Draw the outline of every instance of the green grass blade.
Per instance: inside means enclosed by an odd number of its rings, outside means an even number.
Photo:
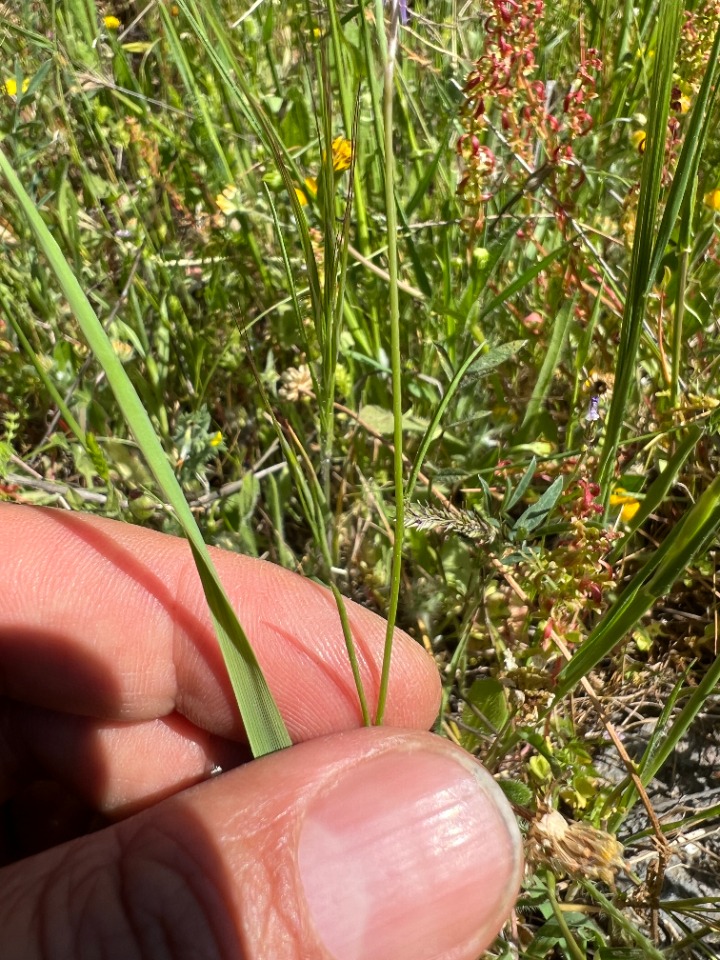
[[[316,332],[318,339],[322,343],[324,321],[323,296],[307,220],[295,188],[301,185],[303,180],[282,141],[275,130],[260,102],[254,94],[243,67],[236,57],[228,39],[227,31],[217,15],[213,4],[208,2],[201,10],[195,0],[178,0],[178,5],[186,17],[209,60],[213,64],[229,95],[241,111],[251,128],[272,155],[285,187],[293,212],[302,244],[307,273]],[[206,29],[203,15],[212,29],[212,36]]]
[[[392,570],[388,603],[387,626],[375,723],[381,725],[387,696],[395,622],[398,608],[402,561],[402,551],[405,533],[404,522],[405,500],[403,465],[402,363],[401,357],[398,279],[397,216],[395,193],[395,162],[393,146],[393,113],[395,86],[395,64],[398,42],[400,11],[398,0],[392,0],[390,11],[391,18],[388,36],[388,51],[384,72],[383,104],[385,193],[385,208],[387,227],[389,290],[389,312],[394,452],[393,456],[395,505],[394,538],[392,552]],[[383,31],[385,25],[380,25],[379,32]]]
[[[290,298],[293,307],[298,335],[307,356],[311,356],[311,349],[307,332],[305,328],[303,313],[295,280],[277,210],[270,191],[264,184],[266,200],[269,206],[282,259],[285,275],[290,291]],[[318,389],[312,364],[310,368],[313,381],[313,389]]]
[[[678,235],[678,276],[672,325],[671,346],[670,395],[671,406],[677,407],[681,388],[680,366],[684,344],[683,332],[688,292],[688,283],[689,267],[693,243],[693,217],[695,209],[697,190],[697,179],[693,178],[690,189],[685,195],[681,211]]]
[[[214,124],[208,108],[207,99],[198,86],[195,76],[185,53],[182,42],[177,32],[171,14],[164,4],[160,4],[159,9],[163,22],[173,58],[179,70],[192,101],[193,108],[198,110],[202,118],[204,127],[215,153],[222,177],[226,183],[232,182],[233,176],[225,152],[220,144]]]
[[[69,19],[72,24],[80,33],[86,47],[85,56],[92,50],[97,40],[99,15],[93,0],[68,0],[66,7]]]
[[[436,149],[425,169],[421,178],[412,196],[406,205],[404,211],[404,216],[409,220],[426,196],[428,190],[436,175],[439,165],[447,153],[449,141],[453,131],[453,125],[449,122],[439,137]]]
[[[356,649],[343,596],[335,584],[330,584],[335,599],[341,621],[342,628],[349,660],[360,703],[363,725],[370,726],[372,722],[360,672]]]
[[[333,51],[334,73],[338,88],[344,129],[347,136],[353,138],[355,155],[358,151],[357,126],[353,119],[356,109],[350,87],[354,72],[351,67],[351,61],[343,50],[344,38],[335,0],[330,0],[327,7],[330,24],[329,35]],[[355,219],[358,233],[358,243],[362,252],[366,253],[369,248],[368,241],[368,227],[364,183],[357,166],[354,162],[351,175],[353,187]]]
[[[197,525],[144,406],[140,400],[85,294],[68,265],[59,247],[15,173],[4,153],[0,149],[0,170],[20,204],[24,214],[81,328],[91,350],[104,371],[127,423],[152,472],[172,507],[189,540],[211,613],[226,666],[238,703],[253,755],[258,756],[289,746],[291,741],[248,639],[241,626],[223,589]]]
[[[651,283],[658,271],[683,201],[688,185],[695,182],[701,155],[709,132],[713,109],[718,93],[718,76],[720,69],[720,24],[715,35],[706,70],[700,88],[694,102],[683,144],[655,242],[648,269],[648,282]]]
[[[557,368],[560,362],[562,352],[567,342],[569,332],[574,313],[575,302],[569,302],[560,312],[552,326],[552,331],[537,381],[528,402],[523,420],[520,426],[520,436],[525,439],[531,431],[548,395]]]
[[[609,497],[610,481],[615,469],[616,452],[620,442],[624,418],[636,376],[637,355],[641,336],[646,296],[651,277],[649,271],[665,157],[665,149],[675,55],[679,39],[683,5],[677,0],[661,0],[658,12],[659,30],[651,92],[646,151],[644,157],[628,288],[621,330],[614,390],[606,425],[606,432],[598,467],[598,479],[605,497]]]

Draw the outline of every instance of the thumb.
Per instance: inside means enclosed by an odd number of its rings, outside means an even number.
[[[307,742],[251,763],[177,795],[113,827],[0,870],[0,916],[5,960],[67,960],[84,955],[129,960],[161,956],[177,960],[231,957],[256,960],[473,960],[492,940],[508,916],[518,890],[522,867],[520,836],[508,805],[494,781],[471,757],[445,740],[423,733],[371,727]]]

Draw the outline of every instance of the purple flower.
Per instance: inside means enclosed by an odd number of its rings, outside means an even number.
[[[400,20],[403,25],[406,25],[408,21],[408,9],[407,0],[389,0],[392,9],[391,13],[395,13],[395,8],[398,7],[400,15]],[[389,2],[386,0],[386,4]]]

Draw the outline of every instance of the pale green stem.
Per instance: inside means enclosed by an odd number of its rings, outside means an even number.
[[[579,945],[571,932],[559,903],[556,897],[556,881],[554,876],[549,870],[546,875],[547,882],[548,896],[555,918],[562,933],[569,955],[575,960],[586,960],[586,956],[585,952]]]
[[[397,614],[401,574],[404,531],[403,438],[402,431],[402,384],[397,263],[397,224],[394,183],[395,179],[393,139],[393,127],[394,73],[398,41],[400,10],[398,0],[393,0],[391,7],[391,18],[384,74],[384,130],[385,200],[387,224],[387,250],[389,282],[389,298],[393,408],[394,478],[396,509],[387,628],[375,724],[381,724],[386,703],[395,623]]]
[[[693,178],[689,191],[685,196],[680,224],[679,243],[679,261],[677,290],[672,330],[670,401],[672,407],[677,408],[680,389],[680,365],[682,357],[683,333],[689,262],[692,249],[692,222],[697,186],[697,180]]]

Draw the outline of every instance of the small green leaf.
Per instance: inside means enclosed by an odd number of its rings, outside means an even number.
[[[541,782],[549,781],[553,775],[552,767],[546,758],[538,754],[530,758],[528,762],[528,766],[533,775]]]
[[[528,533],[534,530],[544,522],[560,497],[563,489],[563,477],[558,477],[535,503],[530,505],[513,526],[513,530]]]
[[[516,355],[526,344],[527,340],[515,340],[492,347],[475,360],[463,376],[461,387],[464,387],[486,376],[498,367]]]
[[[465,696],[465,701],[462,712],[463,724],[476,730],[479,734],[485,736],[498,734],[505,726],[509,718],[509,713],[504,689],[500,683],[493,678],[478,678],[474,682]],[[475,743],[476,739],[470,731],[463,731],[461,741],[465,747],[471,746]]]
[[[525,784],[516,780],[507,780],[501,779],[496,781],[507,798],[513,803],[522,807],[529,807],[533,802],[534,797],[531,789]]]
[[[368,404],[361,408],[358,415],[360,420],[382,436],[393,436],[393,412],[377,405]],[[405,413],[402,418],[402,426],[404,431],[419,433],[424,433],[428,426],[428,422],[409,413]]]
[[[533,456],[525,472],[515,488],[508,491],[508,496],[506,501],[503,505],[503,512],[511,510],[523,497],[533,478],[537,464],[537,458]]]

